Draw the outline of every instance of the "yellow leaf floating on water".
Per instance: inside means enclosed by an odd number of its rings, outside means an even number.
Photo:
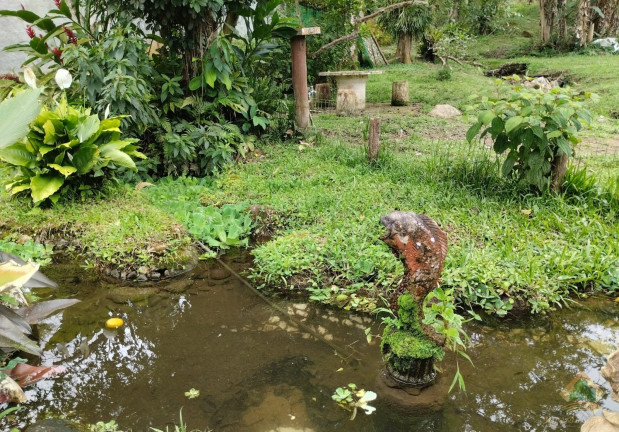
[[[109,328],[114,329],[119,327],[123,325],[124,323],[122,319],[120,318],[111,318],[106,321],[106,327]]]

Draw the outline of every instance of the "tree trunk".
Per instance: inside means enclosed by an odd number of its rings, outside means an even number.
[[[616,0],[599,0],[598,5],[604,16],[603,19],[597,12],[593,17],[593,21],[599,37],[613,37],[619,30],[619,2]]]
[[[380,146],[379,135],[380,137],[380,118],[371,118],[369,123],[368,142],[368,149],[369,161],[373,162],[377,160]]]
[[[575,27],[576,38],[578,39],[580,46],[586,46],[588,42],[590,29],[591,18],[590,14],[591,10],[590,0],[579,0],[578,13],[576,20]]]
[[[551,192],[559,192],[563,184],[567,168],[568,154],[562,153],[554,157],[551,166],[551,183],[550,188]]]
[[[391,106],[406,106],[409,101],[409,87],[407,81],[402,81],[398,82],[393,82],[392,87],[392,93]]]
[[[551,37],[554,25],[554,8],[553,6],[555,2],[554,0],[539,0],[540,16],[540,20],[541,30],[540,32],[542,45],[549,42]]]
[[[403,64],[411,64],[411,56],[412,38],[412,34],[403,32],[398,35],[398,41],[397,46],[396,53],[395,57],[399,59]]]

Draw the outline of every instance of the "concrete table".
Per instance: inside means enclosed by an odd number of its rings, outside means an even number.
[[[365,107],[365,103],[366,83],[369,75],[376,75],[384,73],[380,70],[356,70],[352,71],[319,72],[319,76],[335,77],[338,93],[338,106],[341,93],[340,90],[352,90],[356,97],[356,101],[355,108],[362,111]]]

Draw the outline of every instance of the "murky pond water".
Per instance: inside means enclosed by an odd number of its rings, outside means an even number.
[[[0,430],[13,425],[21,428],[47,417],[62,417],[86,423],[115,419],[124,430],[143,431],[177,423],[179,411],[190,428],[227,432],[320,431],[577,431],[587,415],[563,401],[559,392],[582,370],[608,392],[609,388],[598,371],[619,341],[619,324],[616,303],[606,299],[559,311],[550,318],[501,321],[493,325],[470,324],[468,330],[475,345],[469,351],[475,366],[460,362],[468,392],[449,394],[442,410],[432,413],[409,415],[391,410],[379,391],[375,414],[368,416],[360,413],[354,421],[330,399],[335,388],[354,382],[360,388],[376,390],[381,361],[377,338],[368,345],[364,330],[371,325],[375,335],[381,332],[370,317],[283,299],[268,299],[278,306],[274,308],[219,266],[202,265],[183,277],[128,294],[124,289],[114,289],[80,268],[57,265],[45,272],[61,285],[62,296],[80,297],[83,302],[47,319],[39,328],[41,342],[46,347],[41,363],[67,365],[68,373],[37,383],[26,391],[29,401],[21,412],[0,424]],[[117,330],[104,330],[104,321],[111,316],[121,316],[126,324]],[[246,255],[226,257],[227,262],[241,270],[250,264]],[[454,372],[453,356],[440,364],[448,381]],[[602,403],[608,409],[619,410],[619,405],[607,397]],[[194,387],[201,395],[191,400],[183,394]]]

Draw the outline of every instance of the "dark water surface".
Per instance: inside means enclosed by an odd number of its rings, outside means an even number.
[[[559,392],[582,370],[608,393],[609,387],[598,372],[608,354],[615,349],[619,340],[618,306],[609,299],[592,300],[555,313],[551,318],[517,319],[467,326],[475,346],[468,351],[476,366],[459,362],[467,385],[467,393],[452,392],[439,412],[408,416],[390,410],[380,393],[373,404],[378,410],[370,417],[360,412],[354,421],[330,399],[335,389],[350,383],[374,391],[381,360],[377,338],[368,345],[364,330],[371,325],[373,335],[381,332],[371,317],[299,302],[270,298],[281,310],[275,309],[219,266],[201,265],[183,277],[148,287],[138,286],[138,294],[128,301],[126,291],[105,283],[78,267],[56,265],[45,272],[60,284],[62,296],[82,298],[83,302],[47,319],[38,329],[45,352],[40,363],[65,365],[69,372],[26,388],[29,401],[21,412],[0,424],[0,431],[13,426],[21,428],[47,417],[62,417],[88,424],[115,419],[123,430],[144,431],[178,423],[179,410],[189,428],[219,432],[422,431],[452,432],[578,431],[582,422],[591,414],[565,402]],[[247,255],[228,256],[225,260],[240,271],[250,265]],[[111,316],[121,316],[126,324],[117,330],[106,330],[103,323]],[[449,380],[453,374],[455,360],[449,356],[440,366]],[[608,409],[619,410],[619,405],[606,396],[602,404]],[[199,397],[190,400],[183,394],[193,387],[201,392]]]

